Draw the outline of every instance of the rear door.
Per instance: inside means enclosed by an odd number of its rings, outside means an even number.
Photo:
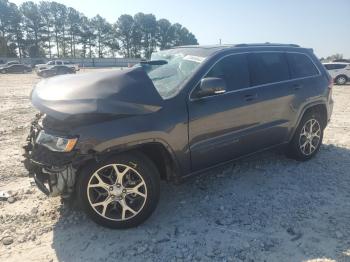
[[[293,111],[290,105],[294,98],[294,88],[289,81],[290,77],[289,68],[285,52],[256,52],[248,55],[249,62],[251,85],[258,87],[260,99],[258,116],[261,125],[259,133],[257,135],[259,148],[265,148],[270,147],[284,142],[287,138],[289,123],[292,118]]]
[[[337,64],[333,63],[331,64],[326,64],[325,66],[329,73],[332,77],[332,78],[336,78],[337,76],[345,73],[346,64]]]
[[[292,89],[294,94],[293,99],[289,105],[292,111],[293,120],[291,124],[291,129],[294,128],[298,115],[302,108],[306,102],[312,102],[314,98],[316,101],[324,91],[324,82],[325,80],[321,73],[314,63],[309,55],[302,53],[298,53],[288,52],[287,55],[288,62],[290,69],[291,74],[291,78],[290,85]]]
[[[349,81],[350,77],[350,64],[348,64],[345,69],[345,73],[348,78]]]
[[[259,127],[258,108],[259,97],[255,88],[250,88],[248,63],[246,54],[232,54],[220,60],[209,72],[205,77],[218,77],[224,79],[228,88],[225,93],[196,99],[196,90],[194,90],[188,103],[189,119],[189,142],[191,154],[192,166],[192,171],[196,171],[252,152],[256,150],[258,143],[254,135]]]

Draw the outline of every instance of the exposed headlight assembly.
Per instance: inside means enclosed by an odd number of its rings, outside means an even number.
[[[44,146],[53,151],[60,152],[71,152],[76,144],[78,140],[78,138],[70,138],[60,137],[45,133],[43,129],[39,134],[36,140],[36,143]]]

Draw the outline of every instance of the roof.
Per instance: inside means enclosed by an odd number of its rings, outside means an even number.
[[[222,49],[229,48],[248,47],[300,47],[299,45],[295,44],[286,44],[276,43],[272,43],[266,42],[268,43],[255,43],[245,44],[247,43],[234,44],[214,45],[188,45],[173,47],[176,48],[193,48],[212,49]]]
[[[299,45],[293,44],[267,43],[255,43],[247,44],[244,43],[240,44],[236,44],[214,45],[191,45],[179,46],[171,48],[168,51],[172,50],[176,52],[180,49],[185,55],[192,55],[197,56],[208,57],[219,52],[226,50],[238,50],[241,48],[281,48],[289,48],[301,48]]]
[[[344,62],[324,62],[326,63],[321,63],[325,65],[330,64],[337,64],[350,65],[350,63]]]

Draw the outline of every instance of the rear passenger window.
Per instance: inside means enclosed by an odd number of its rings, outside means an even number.
[[[224,79],[226,83],[228,91],[246,88],[249,87],[249,73],[247,59],[245,54],[240,54],[236,55],[231,55],[224,58],[217,63],[210,71],[205,77],[216,77]]]
[[[289,71],[287,61],[284,53],[253,53],[248,56],[249,60],[249,64],[251,85],[253,86],[289,80]]]
[[[345,64],[334,64],[334,69],[343,69],[348,65]]]
[[[318,75],[319,73],[316,67],[309,57],[303,54],[295,53],[287,53],[288,60],[290,68],[292,78],[297,78],[313,76]]]

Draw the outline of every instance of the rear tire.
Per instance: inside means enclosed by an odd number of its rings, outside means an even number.
[[[319,150],[322,143],[323,137],[323,133],[325,126],[323,119],[319,112],[308,111],[303,117],[298,126],[296,130],[293,138],[289,144],[288,147],[287,155],[292,158],[301,161],[305,161],[310,159],[316,155]]]
[[[348,80],[346,76],[344,75],[340,75],[335,78],[335,83],[338,85],[344,85],[346,84]]]
[[[160,192],[159,188],[160,176],[157,169],[151,160],[141,153],[137,152],[132,152],[113,156],[107,159],[97,163],[93,163],[87,166],[80,172],[77,187],[80,204],[89,217],[98,224],[108,228],[119,229],[134,227],[142,223],[150,216],[157,206]]]

